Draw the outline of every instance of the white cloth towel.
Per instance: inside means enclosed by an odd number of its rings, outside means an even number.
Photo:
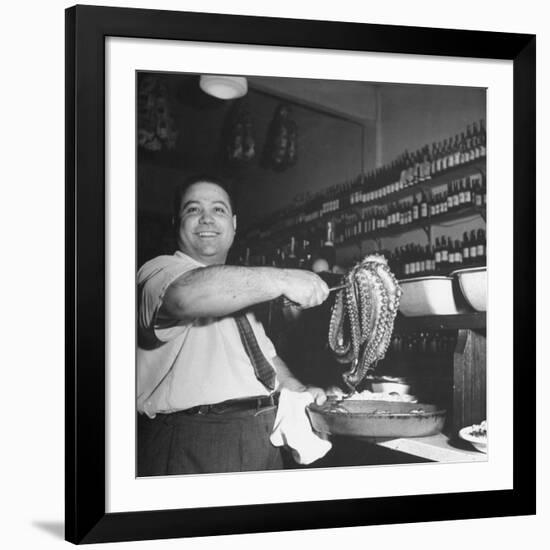
[[[282,388],[280,395],[278,409],[273,430],[269,440],[277,447],[285,445],[289,447],[296,462],[300,464],[309,464],[321,458],[329,451],[332,446],[330,442],[316,434],[313,430],[305,408],[313,401],[313,397],[308,391],[298,392]]]

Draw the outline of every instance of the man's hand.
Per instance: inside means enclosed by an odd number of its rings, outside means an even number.
[[[293,269],[284,269],[285,274],[283,282],[283,295],[303,308],[309,308],[317,306],[324,302],[327,298],[329,294],[329,289],[326,283],[316,274],[310,271]]]
[[[321,405],[326,402],[327,398],[326,392],[322,388],[314,386],[307,386],[303,390],[309,392],[313,396],[314,401],[317,405]]]

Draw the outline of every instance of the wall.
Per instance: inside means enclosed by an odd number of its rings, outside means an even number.
[[[361,125],[320,111],[315,100],[313,109],[298,103],[288,103],[291,107],[291,118],[296,122],[298,135],[298,161],[283,171],[276,171],[263,165],[262,158],[270,123],[281,100],[251,87],[241,103],[250,113],[256,145],[256,156],[251,162],[231,164],[223,159],[224,141],[222,137],[228,119],[238,100],[224,101],[209,97],[199,89],[197,75],[166,75],[160,78],[166,83],[171,111],[179,131],[175,152],[138,153],[138,210],[140,214],[139,240],[139,264],[152,255],[170,250],[171,242],[162,236],[168,231],[174,190],[185,177],[194,173],[221,173],[233,183],[238,222],[237,239],[251,225],[262,220],[272,212],[292,204],[298,195],[313,194],[334,185],[355,179],[365,167],[372,167],[374,162],[374,122],[365,121],[364,132]],[[357,98],[357,104],[365,111],[364,104],[372,104],[372,91],[367,85],[364,98],[359,96],[357,83],[330,83],[326,90]],[[316,81],[319,95],[324,83]],[[302,81],[311,88],[311,81]],[[253,81],[259,83],[257,76]]]
[[[392,85],[381,87],[380,92],[382,148],[382,161],[384,165],[391,161],[406,149],[414,151],[423,145],[441,141],[465,130],[467,125],[486,117],[486,89],[474,88],[442,86]]]

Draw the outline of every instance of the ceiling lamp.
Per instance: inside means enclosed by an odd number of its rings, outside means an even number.
[[[238,98],[244,96],[247,92],[247,81],[245,77],[240,77],[217,75],[200,75],[200,88],[206,93],[217,98],[225,100]]]

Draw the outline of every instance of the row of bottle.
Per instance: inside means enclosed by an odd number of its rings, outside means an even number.
[[[406,278],[439,274],[445,274],[457,269],[486,264],[486,238],[485,229],[481,229],[464,232],[461,240],[443,236],[436,238],[434,245],[409,244],[396,248],[393,252],[385,250],[380,252],[387,258],[390,268],[398,278]],[[291,237],[288,243],[273,250],[260,250],[252,257],[250,248],[246,248],[238,261],[244,265],[257,265],[304,269],[311,269],[313,260],[319,258],[325,259],[330,267],[334,265],[336,258],[334,225],[329,221],[326,235],[315,244],[309,239],[298,239]]]
[[[462,241],[444,236],[436,238],[434,246],[410,244],[397,248],[393,253],[389,252],[384,253],[389,263],[391,269],[398,278],[406,278],[449,273],[454,270],[479,265],[486,265],[486,234],[482,228],[476,231],[464,232]]]
[[[402,335],[394,332],[389,348],[389,352],[400,353],[405,353],[409,352],[418,353],[440,353],[453,352],[456,347],[456,332],[451,331],[449,332],[444,331],[440,332],[426,332],[413,333]]]
[[[432,218],[469,207],[484,208],[486,204],[486,189],[481,173],[452,181],[445,191],[433,194],[428,198],[424,192],[415,195],[414,199],[400,202],[395,201],[386,205],[366,208],[362,212],[360,218],[352,215],[344,216],[341,220],[337,220],[338,232],[338,244],[342,243],[349,239],[359,236],[398,226],[405,226],[420,220]]]
[[[303,193],[295,198],[294,204],[273,214],[262,222],[265,229],[260,232],[268,238],[282,229],[314,221],[325,215],[345,209],[350,205],[367,203],[384,198],[391,194],[431,179],[434,175],[438,175],[456,167],[486,156],[486,135],[484,119],[467,126],[466,131],[439,142],[435,142],[430,146],[426,145],[412,154],[406,151],[388,165],[376,169],[366,174],[360,174],[353,180],[336,184],[325,190],[315,193]]]
[[[434,176],[486,156],[486,133],[484,121],[480,119],[479,124],[475,123],[467,126],[466,131],[446,139],[441,142],[432,144],[431,148],[427,145],[413,153],[405,152],[388,165],[374,170],[369,173],[363,178],[354,182],[349,196],[349,204],[366,203],[377,200],[422,182],[430,180]]]

